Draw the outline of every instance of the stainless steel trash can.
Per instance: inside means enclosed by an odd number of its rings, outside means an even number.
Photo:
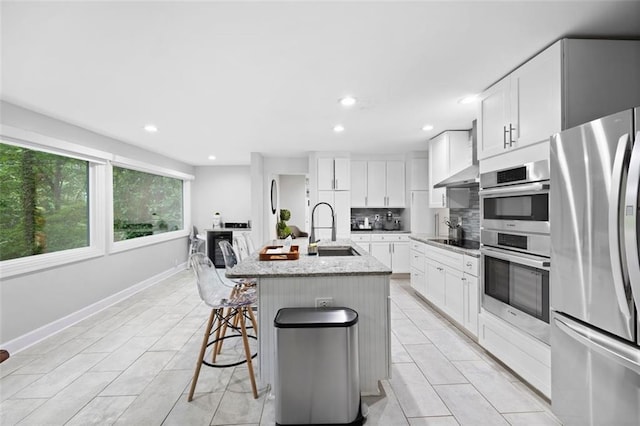
[[[279,310],[274,321],[276,329],[276,376],[275,383],[276,425],[291,425],[336,424],[361,425],[358,350],[357,312],[348,308],[284,308]]]

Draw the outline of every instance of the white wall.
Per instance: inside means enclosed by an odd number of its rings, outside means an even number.
[[[307,157],[265,157],[257,153],[252,153],[251,162],[252,208],[253,213],[252,215],[253,237],[257,248],[275,237],[275,230],[276,216],[271,213],[270,202],[270,195],[271,181],[274,179],[278,180],[280,174],[308,174],[308,169],[309,161]]]
[[[291,218],[287,223],[290,225],[295,225],[303,231],[305,230],[306,208],[306,187],[305,183],[306,179],[306,175],[280,175],[280,188],[279,192],[280,196],[280,208],[284,208],[290,210],[291,214]]]
[[[251,172],[249,166],[208,166],[204,167],[196,167],[192,193],[192,212],[193,224],[201,231],[212,228],[212,220],[214,212],[220,212],[223,222],[246,222],[251,219]]]
[[[57,267],[2,279],[0,283],[0,346],[20,350],[20,345],[39,335],[37,329],[48,326],[55,321],[64,322],[64,318],[118,293],[126,291],[143,282],[177,271],[176,265],[186,262],[188,243],[185,237],[119,253],[106,255]],[[0,119],[2,124],[115,154],[194,175],[194,167],[125,143],[16,106],[2,101],[0,105],[2,112]]]

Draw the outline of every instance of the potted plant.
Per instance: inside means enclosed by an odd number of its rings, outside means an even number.
[[[277,224],[277,234],[278,238],[283,239],[287,237],[291,234],[291,229],[287,226],[286,221],[290,219],[291,215],[290,211],[286,209],[280,209],[280,220]]]

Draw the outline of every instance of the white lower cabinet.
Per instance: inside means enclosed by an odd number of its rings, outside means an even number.
[[[444,306],[445,300],[445,279],[444,268],[429,258],[425,258],[426,277],[427,281],[426,286],[426,294],[423,294],[426,298],[437,306],[441,308]]]
[[[421,294],[426,294],[425,256],[424,256],[426,244],[413,240],[410,243],[410,252],[409,257],[411,276],[411,285],[414,290]]]
[[[411,263],[411,286],[420,294],[474,336],[478,335],[479,294],[478,277],[478,259],[472,256],[466,255],[418,242],[412,240],[410,257]],[[423,265],[423,269],[419,268]]]
[[[370,244],[371,238],[370,234],[352,234],[351,236],[351,240],[355,242],[358,246],[359,247],[368,253],[370,253]]]
[[[370,254],[386,266],[392,269],[391,249],[389,243],[385,242],[371,242],[370,247]]]
[[[449,268],[444,268],[445,278],[445,303],[442,309],[457,322],[463,325],[464,307],[464,288],[463,273],[457,269]]]
[[[551,355],[549,346],[517,329],[506,322],[483,310],[479,317],[479,344],[505,364],[546,396],[551,399]]]
[[[463,326],[473,335],[477,337],[478,335],[478,321],[480,302],[480,289],[478,283],[478,278],[464,272],[463,281],[463,285],[464,297],[463,295],[464,305]]]
[[[391,232],[382,234],[352,234],[351,238],[358,246],[362,248],[386,266],[390,268],[393,273],[410,273],[411,269],[410,258],[410,247],[408,234],[395,234]]]
[[[392,243],[392,269],[393,273],[410,273],[410,246],[408,241],[400,241]]]

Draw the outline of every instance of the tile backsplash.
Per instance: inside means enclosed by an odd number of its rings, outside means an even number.
[[[370,226],[373,227],[374,225],[376,214],[381,222],[381,228],[386,220],[387,212],[391,211],[393,216],[394,221],[399,220],[400,221],[398,230],[402,230],[404,227],[404,209],[400,208],[351,208],[351,220],[361,224],[366,216],[368,218]]]
[[[469,199],[469,208],[449,208],[449,214],[451,223],[458,223],[458,219],[462,218],[462,227],[464,231],[464,238],[472,240],[480,240],[480,220],[479,189],[478,185],[470,188]]]

